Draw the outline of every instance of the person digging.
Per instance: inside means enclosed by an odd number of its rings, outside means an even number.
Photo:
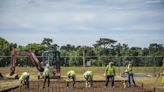
[[[25,85],[27,89],[28,87],[29,89],[29,82],[30,74],[26,72],[23,72],[19,79],[20,81],[20,89],[23,88],[21,87]]]
[[[75,71],[71,70],[67,72],[67,77],[66,84],[67,82],[67,87],[69,87],[70,82],[74,82],[73,83],[73,85],[71,86],[75,87],[76,74]],[[72,81],[71,80],[72,78]]]
[[[86,71],[83,75],[86,81],[86,88],[94,86],[93,85],[93,72],[91,71]]]

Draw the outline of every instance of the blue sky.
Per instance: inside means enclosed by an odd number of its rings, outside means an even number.
[[[157,43],[164,44],[164,0],[0,0],[0,36],[6,39],[10,42],[17,43],[21,45],[25,45],[29,43],[40,43],[44,37],[53,38],[54,42],[60,45],[70,44],[77,45],[84,45],[91,46],[100,38],[111,38],[121,43],[126,43],[130,46],[134,46],[147,47],[151,43]]]

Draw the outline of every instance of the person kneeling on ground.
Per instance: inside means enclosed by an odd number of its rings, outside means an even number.
[[[44,81],[43,89],[45,86],[46,81],[48,78],[48,88],[50,85],[50,79],[51,73],[50,68],[48,64],[47,63],[43,73]]]
[[[86,87],[92,87],[93,83],[93,72],[91,71],[86,71],[83,75],[86,81]]]
[[[29,73],[25,72],[24,71],[19,79],[21,81],[20,86],[24,85],[28,86],[26,87],[29,88],[29,77],[30,77]]]
[[[105,85],[107,88],[108,84],[110,78],[112,82],[111,81],[111,86],[114,87],[114,79],[115,73],[115,69],[113,65],[113,62],[110,62],[108,66],[106,68],[105,73],[106,79],[106,83]]]
[[[67,87],[69,87],[69,84],[71,78],[73,81],[73,88],[75,85],[76,74],[75,71],[71,70],[67,72],[68,81],[67,79],[66,83],[67,81]]]

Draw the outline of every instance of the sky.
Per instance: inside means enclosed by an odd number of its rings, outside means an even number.
[[[101,38],[110,38],[116,40],[120,43],[125,43],[131,46],[147,47],[151,43],[155,43],[164,44],[164,0],[0,0],[0,37],[4,38],[10,42],[19,44],[20,45],[26,45],[29,43],[41,43],[44,37],[51,38],[53,39],[54,43],[58,44],[59,46],[68,44],[88,46],[92,46],[95,42]]]

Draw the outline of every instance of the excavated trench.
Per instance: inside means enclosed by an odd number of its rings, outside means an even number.
[[[73,87],[66,87],[66,83],[63,81],[51,81],[50,86],[51,87],[47,87],[47,83],[45,88],[41,88],[43,87],[43,81],[31,81],[30,84],[30,88],[28,89],[25,87],[21,87],[17,86],[13,88],[2,91],[3,92],[158,92],[160,91],[156,91],[153,89],[146,89],[141,86],[126,88],[123,87],[123,82],[121,81],[117,81],[115,82],[115,86],[113,89],[110,85],[110,82],[108,86],[109,87],[105,87],[105,81],[96,81],[93,83],[93,87],[89,88],[87,88],[85,87],[85,83],[84,81],[80,81],[76,82],[74,89]]]

